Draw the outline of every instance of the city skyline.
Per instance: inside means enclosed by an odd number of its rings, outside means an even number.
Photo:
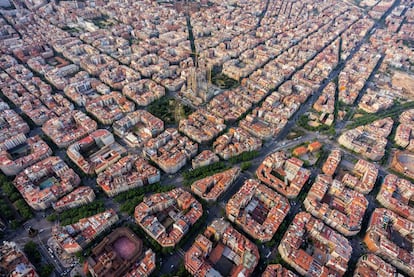
[[[0,2],[0,208],[0,276],[18,277],[59,276],[216,276],[414,276],[413,234],[414,208],[414,2],[410,0],[181,0],[87,0],[83,1],[8,0]]]

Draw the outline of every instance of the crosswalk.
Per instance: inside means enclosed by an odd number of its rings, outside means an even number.
[[[185,253],[182,248],[181,248],[177,249],[178,256],[179,255],[182,259],[184,257]]]

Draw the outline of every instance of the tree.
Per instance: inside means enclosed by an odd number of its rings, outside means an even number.
[[[9,197],[12,193],[16,191],[15,187],[11,184],[12,183],[2,181],[3,185],[2,183],[2,189],[5,194]]]
[[[24,251],[29,259],[33,264],[37,264],[41,262],[41,257],[40,253],[37,248],[38,248],[37,244],[35,243],[36,242],[30,241],[24,245]]]
[[[20,227],[20,225],[18,221],[16,220],[12,220],[10,224],[10,227],[13,229],[18,229],[16,228]]]
[[[102,200],[96,200],[96,201],[87,205],[85,205],[81,207],[74,208],[67,210],[64,211],[59,214],[59,217],[61,221],[61,225],[68,225],[76,222],[80,220],[79,219],[95,215],[96,214],[103,212],[105,209],[104,204]],[[49,221],[54,221],[58,218],[56,213],[52,214],[47,217],[48,222]]]
[[[19,199],[20,198],[20,194],[18,192],[14,191],[15,192],[12,192],[9,196],[10,201],[13,202]]]
[[[45,265],[40,268],[39,275],[42,277],[49,277],[52,273],[54,271],[54,267],[50,264],[46,264],[48,265]]]
[[[14,204],[19,211],[20,215],[26,220],[32,217],[33,216],[32,212],[30,208],[23,199],[18,199]]]
[[[191,277],[192,275],[186,270],[183,262],[182,261],[178,267],[177,272],[175,274],[176,276],[185,277]]]
[[[48,215],[46,219],[49,221],[54,222],[52,221],[56,221],[57,217],[58,216],[54,213],[50,214],[49,217]]]
[[[244,171],[248,169],[253,164],[250,162],[243,162],[240,167],[242,171]]]

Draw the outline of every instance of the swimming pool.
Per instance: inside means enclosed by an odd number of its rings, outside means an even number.
[[[46,180],[39,184],[40,189],[42,190],[50,187],[56,182],[56,178],[52,177],[47,179]]]

